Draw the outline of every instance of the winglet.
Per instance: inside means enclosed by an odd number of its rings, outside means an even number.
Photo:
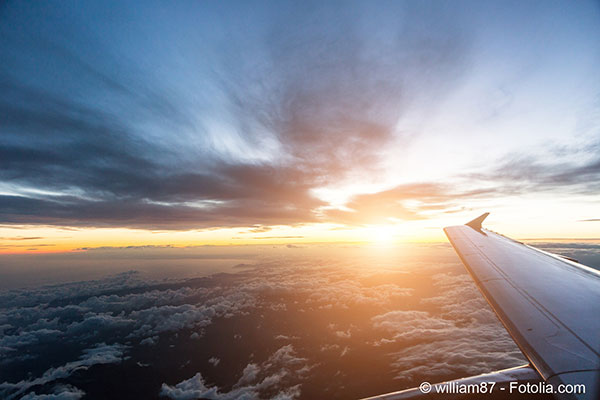
[[[474,229],[478,231],[481,231],[483,221],[486,219],[489,214],[489,212],[487,212],[467,223],[465,225],[469,226]]]

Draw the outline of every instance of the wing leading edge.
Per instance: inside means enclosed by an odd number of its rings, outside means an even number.
[[[491,231],[482,228],[481,224],[487,215],[485,214],[465,225],[448,227],[443,230],[481,292],[516,343],[545,381],[557,387],[561,384],[585,384],[586,395],[558,395],[559,398],[574,398],[597,399],[600,395],[598,386],[600,379],[600,272],[550,253],[544,252]]]

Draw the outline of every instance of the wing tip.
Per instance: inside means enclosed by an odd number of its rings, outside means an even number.
[[[484,213],[478,217],[466,223],[465,225],[469,226],[474,229],[478,231],[480,231],[481,230],[483,221],[488,217],[490,213],[486,212]]]

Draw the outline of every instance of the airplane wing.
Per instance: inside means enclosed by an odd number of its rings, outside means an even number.
[[[502,323],[543,381],[552,385],[555,397],[559,399],[600,399],[600,272],[569,259],[537,249],[481,227],[488,212],[465,225],[448,227],[443,230],[481,292]],[[585,394],[555,393],[569,388],[565,384],[585,384]],[[393,397],[376,396],[375,398],[396,399],[414,397],[415,389],[397,393]]]
[[[600,275],[598,271],[559,256],[545,252],[482,228],[481,224],[487,213],[465,225],[448,227],[444,231],[480,290],[509,333],[543,379],[557,387],[561,384],[585,384],[588,393],[581,398],[597,399],[600,374]]]

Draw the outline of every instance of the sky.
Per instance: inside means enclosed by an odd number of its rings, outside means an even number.
[[[598,238],[600,179],[600,8],[597,2],[544,1],[536,2],[280,2],[6,2],[0,7],[0,253],[70,251],[98,247],[325,242],[445,241],[441,227],[463,223],[489,210],[488,227],[516,238]]]

